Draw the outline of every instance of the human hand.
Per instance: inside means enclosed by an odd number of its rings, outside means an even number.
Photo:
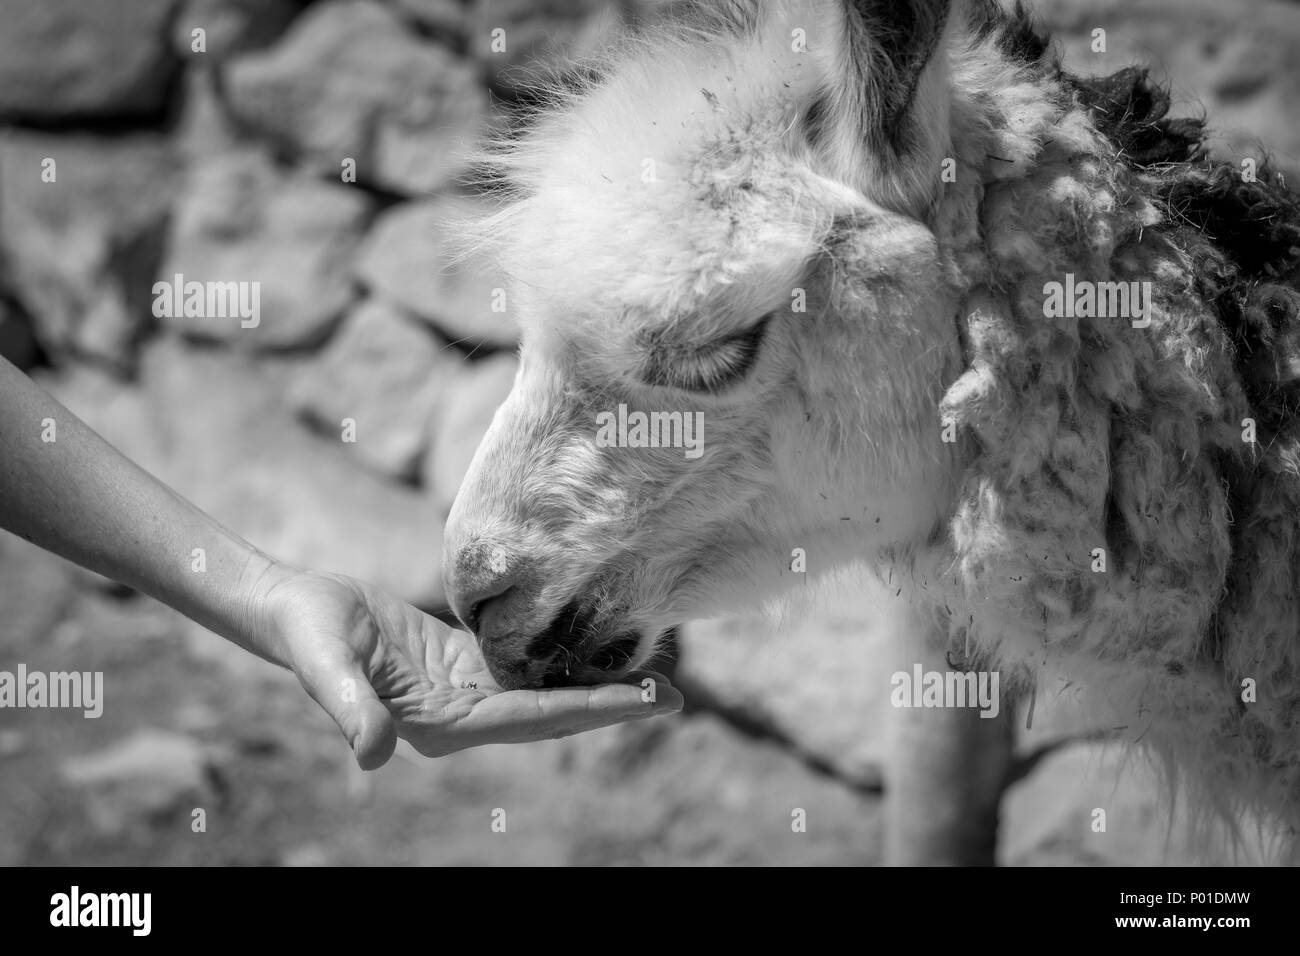
[[[350,578],[277,565],[265,578],[251,626],[261,632],[258,643],[296,674],[307,691],[338,724],[363,769],[375,769],[388,761],[400,736],[430,758],[489,743],[513,743],[561,737],[625,721],[680,710],[684,700],[662,675],[641,673],[623,683],[584,687],[503,691],[493,680],[472,637],[371,586]]]
[[[363,768],[377,768],[391,757],[399,735],[429,757],[484,744],[554,738],[623,721],[678,710],[683,698],[657,674],[652,689],[630,684],[504,692],[492,679],[473,638],[362,582],[340,576],[301,570],[271,559],[127,459],[6,360],[0,361],[0,527],[86,567],[140,590],[243,648],[289,668],[342,729]],[[58,423],[58,443],[44,441],[38,424],[48,419]],[[205,557],[204,573],[196,573],[190,557],[200,547]]]

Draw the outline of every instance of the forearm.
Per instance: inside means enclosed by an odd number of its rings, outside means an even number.
[[[255,597],[278,571],[276,563],[127,459],[12,365],[0,357],[0,526],[72,561],[149,594],[206,627],[268,659],[283,663],[283,655],[259,623]]]

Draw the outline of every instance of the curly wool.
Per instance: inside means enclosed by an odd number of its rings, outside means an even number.
[[[973,451],[950,530],[949,579],[967,616],[953,622],[953,638],[1039,687],[1062,674],[1089,687],[1089,705],[1117,722],[1121,736],[1158,747],[1203,781],[1219,803],[1245,799],[1300,824],[1300,415],[1300,200],[1261,168],[1256,182],[1244,182],[1240,168],[1203,159],[1201,123],[1166,119],[1169,97],[1137,69],[1090,81],[1065,75],[1021,11],[1006,16],[990,7],[977,41],[1018,57],[1016,75],[987,81],[960,165],[982,171],[975,195],[955,193],[939,216],[939,231],[969,297],[963,328],[969,366],[946,393],[941,414],[963,425]],[[1063,281],[1068,272],[1078,280],[1152,282],[1150,327],[1134,328],[1128,319],[1045,317],[1045,283]],[[1242,439],[1249,418],[1258,429],[1254,444]],[[1253,680],[1256,700],[1242,691]]]

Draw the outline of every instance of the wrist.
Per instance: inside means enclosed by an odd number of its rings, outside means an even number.
[[[236,604],[233,616],[235,633],[227,636],[248,650],[281,667],[290,667],[289,653],[283,642],[277,593],[284,582],[301,573],[299,569],[255,549],[250,554],[240,574],[236,589]]]

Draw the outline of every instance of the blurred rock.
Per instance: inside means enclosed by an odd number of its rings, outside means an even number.
[[[621,4],[612,0],[473,0],[468,27],[470,50],[493,76],[495,84],[507,88],[528,88],[551,67],[562,66],[591,55],[618,32],[623,21],[620,11]]]
[[[445,196],[429,200],[399,204],[381,215],[366,238],[355,262],[356,275],[363,283],[429,321],[449,339],[471,349],[482,347],[513,347],[518,339],[518,328],[510,308],[506,278],[494,269],[485,254],[452,261],[462,252],[452,234],[456,224],[482,214],[482,206],[467,197]]]
[[[282,852],[279,863],[282,867],[321,867],[331,865],[331,854],[328,847],[320,843],[308,843],[289,848]]]
[[[175,53],[182,61],[221,61],[234,54],[263,48],[275,40],[302,9],[307,0],[186,0],[171,26],[172,42]],[[193,30],[204,29],[205,52],[195,52]]]
[[[159,820],[187,808],[208,791],[209,763],[200,744],[191,737],[146,727],[100,752],[67,758],[60,764],[60,773],[67,784],[91,791],[90,813],[100,831],[115,832],[132,820]]]
[[[1296,104],[1300,99],[1300,70],[1296,70],[1296,50],[1300,45],[1300,17],[1295,4],[1272,0],[1226,5],[1215,0],[1180,0],[1176,8],[1167,0],[1038,0],[1033,4],[1041,21],[1051,26],[1068,68],[1086,75],[1105,75],[1135,64],[1151,67],[1153,76],[1171,84],[1175,116],[1207,116],[1215,156],[1235,163],[1246,157],[1261,158],[1267,150],[1285,170],[1300,172],[1300,124],[1295,122]],[[1093,30],[1105,29],[1106,50],[1093,52]]]
[[[150,288],[161,256],[169,206],[178,188],[174,151],[165,139],[152,135],[98,137],[9,131],[0,136],[0,245],[8,262],[8,283],[34,321],[34,333],[44,349],[56,358],[70,354],[104,361],[117,372],[129,372],[138,343],[152,325]]]
[[[222,716],[217,709],[205,702],[197,700],[186,700],[178,704],[174,712],[172,721],[175,726],[186,733],[209,734],[221,727]]]
[[[8,660],[33,659],[37,647],[44,645],[66,617],[76,598],[75,587],[69,574],[70,562],[39,549],[18,535],[0,533],[0,600],[0,620],[5,622],[0,631],[0,653],[8,655]]]
[[[169,254],[156,279],[171,283],[179,273],[185,281],[259,283],[260,313],[255,326],[246,327],[238,315],[165,318],[165,323],[190,337],[222,341],[246,350],[310,346],[325,338],[352,298],[352,284],[346,271],[371,205],[365,194],[351,187],[321,182],[301,174],[280,172],[260,152],[239,152],[221,156],[194,169],[177,212],[170,239]]]
[[[510,392],[518,365],[516,356],[503,354],[469,366],[460,371],[448,387],[443,401],[434,419],[432,448],[424,468],[425,482],[429,485],[439,514],[443,516],[448,512],[482,438],[490,425],[496,410]]]
[[[466,30],[468,25],[470,0],[396,0],[396,6],[426,29],[452,35],[462,35]]]
[[[36,362],[39,354],[39,348],[31,322],[17,304],[4,293],[2,284],[0,287],[0,355],[20,369],[26,370]]]
[[[357,463],[352,446],[314,436],[295,421],[284,391],[301,363],[188,347],[173,338],[152,341],[142,356],[139,388],[124,387],[84,370],[76,376],[41,376],[41,384],[126,454],[249,541],[279,558],[315,569],[340,572],[369,581],[421,606],[441,606],[441,517],[425,495],[379,477]],[[210,645],[230,647],[236,657],[257,663],[254,657],[208,634]],[[177,559],[190,561],[188,552]]]
[[[0,0],[0,115],[0,119],[34,120],[44,123],[103,118],[136,118],[157,114],[166,102],[177,64],[168,46],[166,33],[176,4],[171,0]]]
[[[0,759],[12,757],[19,755],[26,749],[27,743],[26,737],[21,731],[10,729],[0,731]]]
[[[83,644],[87,635],[87,630],[84,622],[76,619],[68,619],[60,622],[52,630],[49,636],[50,644],[61,651],[69,651],[74,650]]]
[[[338,436],[343,418],[351,418],[356,424],[355,454],[382,474],[415,481],[430,438],[430,421],[460,363],[428,330],[387,302],[371,299],[359,306],[347,319],[326,350],[297,376],[290,396],[293,407],[328,434]]]
[[[1278,828],[1256,818],[1244,817],[1234,838],[1219,821],[1191,819],[1192,803],[1184,792],[1171,799],[1160,773],[1146,755],[1097,744],[1072,746],[1050,756],[1032,776],[1011,788],[1003,799],[998,858],[1001,865],[1188,866],[1267,865],[1271,854],[1265,848],[1285,845]]]
[[[183,106],[176,128],[175,142],[178,150],[187,165],[205,163],[209,158],[242,149],[240,129],[224,105],[219,88],[219,67],[197,66],[186,70],[182,80],[184,89]]]
[[[392,843],[370,840],[363,846],[340,844],[334,862],[349,863],[357,852],[418,865],[804,865],[878,862],[880,829],[877,799],[853,792],[770,743],[748,737],[710,714],[683,714],[633,722],[525,747],[475,747],[448,760],[402,759],[375,776],[374,810],[390,805],[393,792],[424,794],[425,810],[416,823],[392,820]],[[506,811],[507,834],[491,832],[494,807]],[[368,827],[385,821],[378,811],[354,815]],[[796,808],[806,817],[806,830],[792,828]],[[429,793],[440,794],[435,807],[428,804]],[[398,755],[415,753],[399,742]]]
[[[287,35],[270,50],[234,59],[226,77],[230,104],[236,115],[325,174],[339,178],[345,158],[355,159],[358,181],[394,191],[416,193],[432,191],[447,183],[462,167],[461,150],[475,140],[488,101],[474,70],[444,48],[424,41],[407,31],[392,11],[369,0],[315,5],[295,21]]]
[[[861,587],[863,594],[819,603],[816,617],[779,627],[763,619],[730,619],[692,622],[681,629],[681,660],[677,679],[702,684],[720,706],[785,736],[801,753],[834,769],[837,775],[860,786],[879,786],[889,754],[890,676],[896,670],[911,668],[911,661],[894,660],[900,653],[889,640],[888,598],[877,589]]]

